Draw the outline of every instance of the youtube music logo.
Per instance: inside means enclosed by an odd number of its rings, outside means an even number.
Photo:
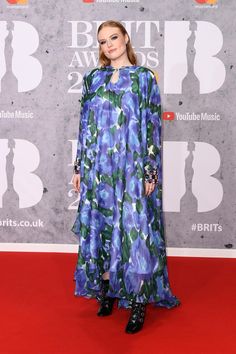
[[[174,120],[175,116],[175,113],[173,112],[163,112],[162,117],[163,120]]]

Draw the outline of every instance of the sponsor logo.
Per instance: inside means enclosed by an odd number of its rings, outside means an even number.
[[[11,5],[28,5],[28,0],[7,0],[7,3]]]
[[[216,4],[218,0],[195,0],[196,2],[200,4],[204,4],[215,5]]]
[[[93,2],[100,3],[137,3],[141,0],[82,0],[83,3],[95,3]]]
[[[203,8],[201,7],[208,8],[217,8],[218,6],[218,0],[195,0],[195,7],[198,8]]]
[[[163,120],[174,120],[175,117],[175,113],[173,112],[163,112],[162,116]]]
[[[189,121],[194,121],[198,120],[207,121],[220,121],[221,119],[221,118],[220,114],[216,113],[201,112],[201,113],[190,112],[182,113],[176,112],[176,120]]]

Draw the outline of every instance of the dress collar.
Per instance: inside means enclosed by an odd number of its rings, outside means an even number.
[[[123,69],[134,68],[138,66],[136,65],[132,65],[122,66],[118,68],[114,68],[114,67],[110,65],[108,65],[100,67],[100,69],[105,70],[119,70]]]

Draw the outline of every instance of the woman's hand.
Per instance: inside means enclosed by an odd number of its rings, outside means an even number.
[[[148,196],[153,192],[155,188],[155,184],[153,183],[146,182],[144,183],[145,191],[145,195]]]
[[[75,189],[79,194],[80,190],[80,174],[74,174],[72,180],[73,185]]]

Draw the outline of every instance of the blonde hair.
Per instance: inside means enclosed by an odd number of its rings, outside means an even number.
[[[128,58],[132,65],[137,65],[137,57],[133,49],[131,44],[129,35],[126,30],[124,26],[119,22],[117,21],[110,20],[103,22],[99,27],[97,33],[97,37],[102,28],[107,27],[115,27],[120,29],[121,33],[125,36],[126,33],[128,37],[129,38],[127,44],[126,43],[127,54]],[[101,65],[102,66],[110,65],[111,61],[112,60],[108,59],[102,51],[101,48],[100,44],[99,47],[99,62]]]

